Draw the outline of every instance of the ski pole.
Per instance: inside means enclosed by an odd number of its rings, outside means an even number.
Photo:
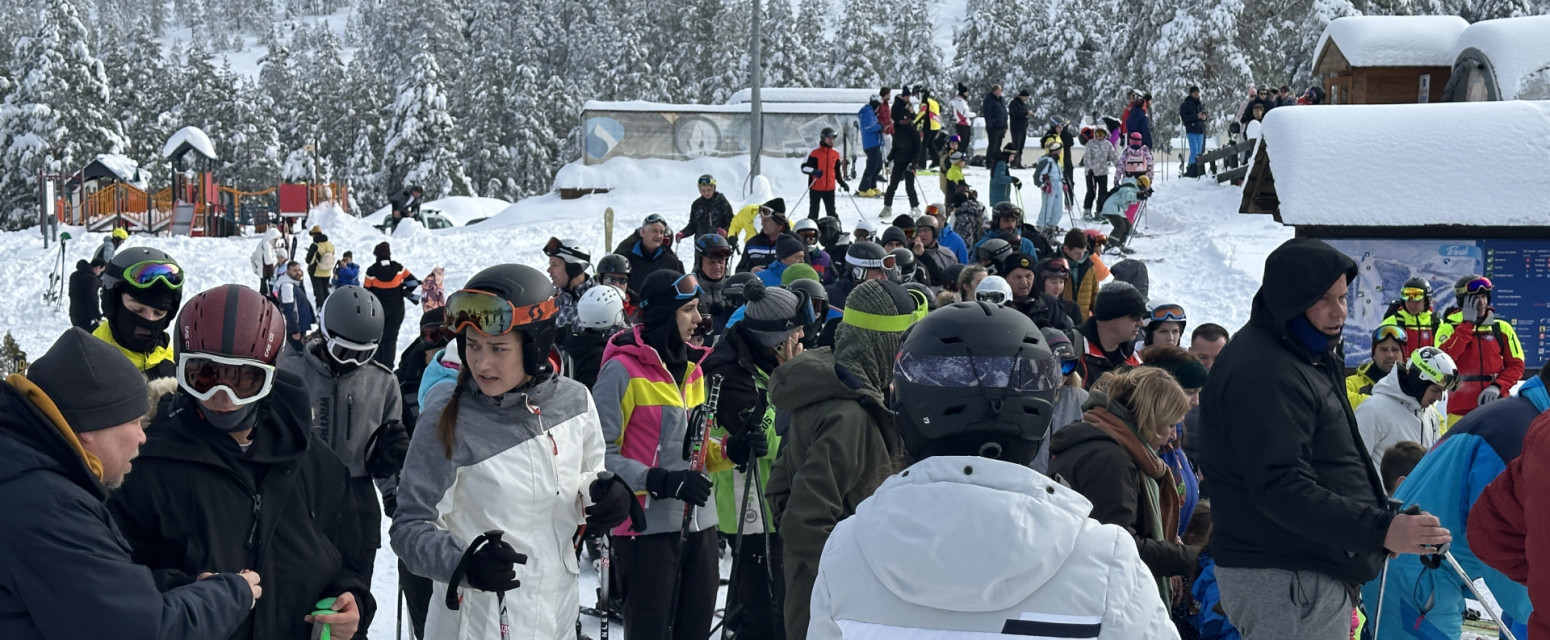
[[[402,640],[403,632],[403,604],[404,594],[401,581],[397,590],[396,623],[396,636],[397,640]]]
[[[474,555],[485,546],[498,546],[502,544],[500,539],[505,533],[500,530],[490,530],[478,536],[468,545],[454,570],[448,585],[444,603],[449,610],[458,611],[462,603],[458,591],[466,575],[468,564]],[[501,640],[510,640],[510,627],[508,614],[504,600],[504,591],[496,591],[501,635]],[[527,558],[524,554],[517,553],[517,564],[526,564]],[[519,586],[520,582],[514,581],[514,586]]]
[[[849,200],[853,207],[856,211],[859,217],[865,218],[865,216],[859,208],[859,205],[854,201],[855,196],[853,192],[848,193]]]
[[[1481,593],[1445,544],[1439,553],[1458,576],[1474,597],[1488,613],[1497,626],[1502,638],[1506,640],[1518,640],[1507,625],[1502,620],[1494,608],[1489,605]]]
[[[719,403],[719,392],[723,376],[719,375],[712,376],[705,399],[699,409],[701,426],[697,429],[693,423],[689,424],[684,442],[686,459],[689,463],[689,470],[702,473],[706,464],[706,452],[705,443],[714,421],[715,412]],[[695,519],[696,506],[685,501],[678,545],[678,558],[667,614],[664,638],[673,639],[682,585],[689,534]]]
[[[727,640],[729,636],[732,619],[735,611],[739,612],[743,605],[739,598],[734,609],[733,600],[743,562],[743,544],[749,504],[753,486],[753,477],[757,472],[758,459],[749,460],[749,469],[745,478],[745,485],[738,514],[738,522],[735,536],[734,551],[735,555],[729,578],[729,588],[725,618],[723,622],[721,638]]]

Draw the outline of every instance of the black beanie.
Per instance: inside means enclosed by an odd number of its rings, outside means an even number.
[[[445,315],[445,307],[438,307],[422,314],[420,325],[422,329],[426,327],[437,326],[443,324]]]
[[[888,226],[882,233],[878,244],[885,246],[891,242],[897,242],[903,245],[908,245],[909,241],[903,230],[895,226]]]
[[[391,260],[391,250],[388,242],[384,241],[377,244],[373,250],[373,255],[379,260]]]
[[[1092,317],[1096,320],[1102,321],[1125,317],[1141,318],[1147,315],[1146,300],[1135,287],[1125,282],[1112,282],[1103,286],[1098,293],[1093,306]]]
[[[775,246],[777,260],[783,260],[789,256],[806,252],[806,246],[802,241],[788,234],[782,234],[777,240]]]
[[[641,308],[643,323],[654,326],[658,321],[670,319],[675,311],[690,300],[687,298],[679,300],[679,294],[674,284],[683,274],[671,269],[663,269],[652,272],[645,278],[638,293]]]
[[[148,387],[145,377],[118,348],[94,337],[80,328],[71,328],[61,335],[45,354],[29,367],[26,377],[41,389],[57,407],[71,429],[77,433],[96,431],[132,422],[145,416],[149,410]]]

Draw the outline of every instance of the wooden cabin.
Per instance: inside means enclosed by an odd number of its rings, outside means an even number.
[[[1451,76],[1458,36],[1470,25],[1458,16],[1356,16],[1337,19],[1329,24],[1316,47],[1313,70],[1315,79],[1326,91],[1326,104],[1397,104],[1439,102]]]

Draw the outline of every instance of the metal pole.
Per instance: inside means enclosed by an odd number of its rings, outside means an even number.
[[[748,188],[751,194],[754,178],[761,175],[761,160],[763,145],[763,121],[761,91],[763,79],[762,66],[762,43],[761,28],[762,0],[752,0],[750,58],[751,99],[749,115],[750,169],[748,181]]]

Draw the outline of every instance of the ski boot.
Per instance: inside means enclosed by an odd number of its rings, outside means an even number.
[[[891,205],[885,205],[882,209],[879,214],[879,218],[886,219],[891,218],[893,214],[892,213]]]
[[[922,215],[922,211],[921,207],[917,206],[913,206],[911,209],[911,218],[917,218]]]

